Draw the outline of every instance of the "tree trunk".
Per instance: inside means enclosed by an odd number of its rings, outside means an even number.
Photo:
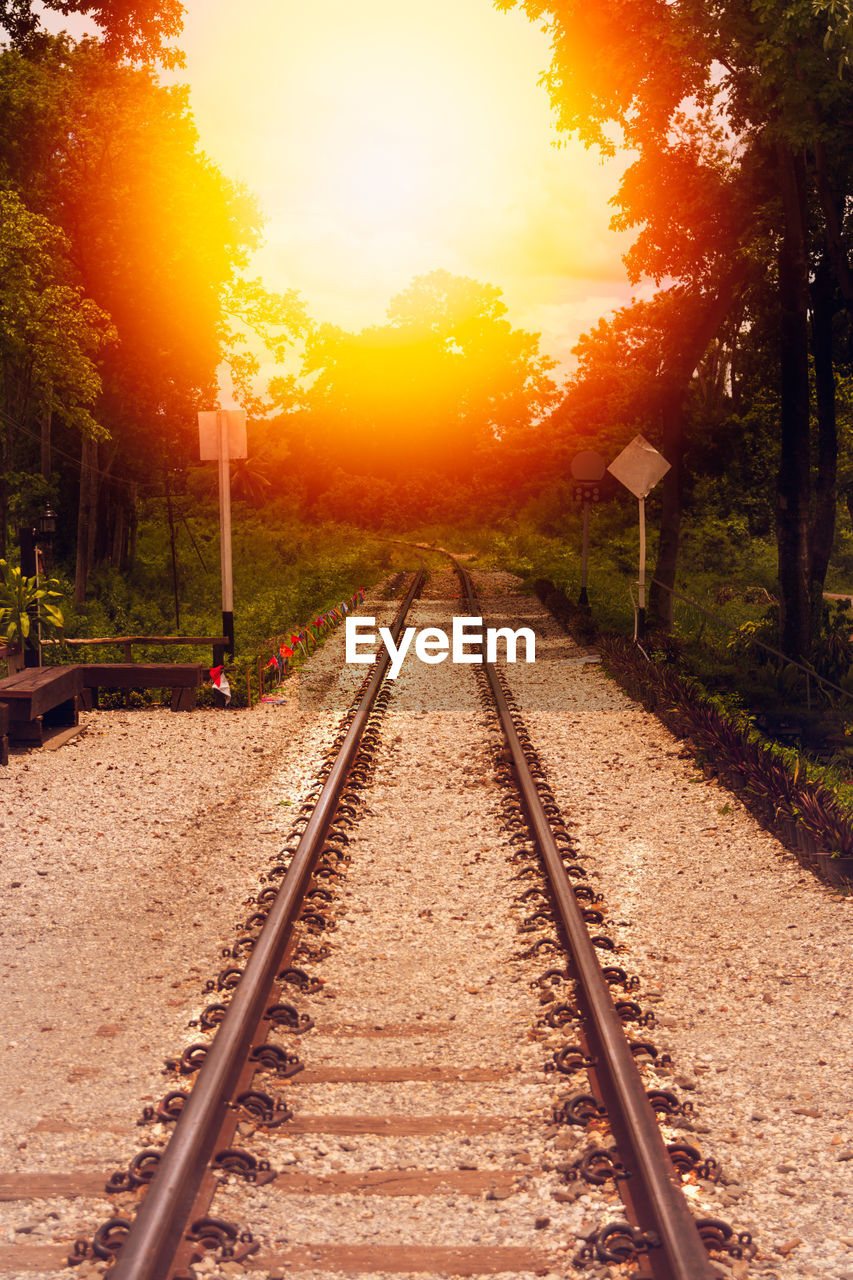
[[[830,176],[830,169],[825,142],[817,139],[815,146],[814,180],[824,216],[824,224],[827,249],[833,272],[849,318],[848,331],[848,353],[853,355],[853,277],[844,240],[841,209]],[[811,110],[812,117],[817,124],[817,113],[812,105]]]
[[[77,537],[77,547],[74,600],[75,606],[82,607],[85,603],[88,577],[93,561],[97,508],[98,487],[97,466],[98,448],[96,440],[83,435],[81,449],[81,466]]]
[[[780,648],[793,659],[809,656],[811,629],[810,557],[809,553],[810,451],[808,337],[808,294],[802,162],[781,143],[776,148],[783,209],[783,231],[778,256],[781,452],[777,484],[776,525],[780,598]]]
[[[49,386],[44,407],[42,411],[41,424],[41,447],[40,452],[41,474],[46,481],[50,481],[51,471],[51,442],[53,399],[52,386]]]
[[[652,627],[667,630],[671,630],[673,619],[673,597],[679,548],[683,497],[684,411],[687,385],[674,389],[669,403],[663,407],[662,453],[671,466],[662,482],[662,504],[657,558],[649,594],[649,622]]]
[[[663,426],[663,453],[671,468],[663,480],[661,519],[657,558],[649,598],[649,624],[664,631],[671,629],[673,617],[673,591],[675,584],[680,538],[683,490],[683,461],[685,442],[685,405],[690,383],[698,364],[732,308],[744,278],[744,267],[738,263],[721,281],[715,294],[699,300],[691,323],[686,322],[680,348],[673,364],[665,376],[662,416]]]
[[[838,440],[836,413],[836,389],[833,365],[833,321],[835,313],[835,294],[832,268],[825,255],[819,265],[812,288],[812,324],[818,439],[817,444],[817,471],[815,491],[816,498],[811,535],[810,579],[812,603],[812,637],[817,636],[820,627],[824,583],[834,541],[836,520]]]
[[[127,506],[123,500],[115,504],[112,534],[112,544],[110,558],[110,563],[117,568],[121,568],[126,556]]]
[[[8,478],[11,470],[10,427],[0,423],[0,558],[7,559],[9,485]]]
[[[132,568],[135,563],[137,546],[138,518],[137,500],[138,496],[138,485],[134,482],[129,485],[128,491],[129,511],[129,523],[126,559],[121,567],[125,569]]]

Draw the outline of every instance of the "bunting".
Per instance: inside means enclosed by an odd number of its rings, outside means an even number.
[[[339,602],[324,613],[317,615],[304,626],[290,634],[289,643],[280,640],[278,653],[273,653],[262,669],[260,659],[258,663],[259,676],[268,671],[278,684],[285,679],[292,666],[298,650],[303,657],[307,657],[311,643],[317,648],[321,635],[330,633],[344,618],[364,601],[365,587],[356,589],[350,598]],[[262,701],[277,701],[264,697]]]

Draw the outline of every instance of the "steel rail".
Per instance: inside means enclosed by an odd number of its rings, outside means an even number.
[[[641,1182],[641,1188],[629,1188],[633,1203],[646,1206],[652,1221],[640,1221],[640,1229],[657,1235],[661,1248],[652,1246],[646,1255],[657,1276],[680,1280],[712,1280],[714,1271],[682,1189],[674,1180],[674,1171],[659,1126],[604,977],[579,904],[575,896],[520,741],[495,666],[484,662],[483,667],[495,702],[533,834],[545,864],[557,910],[594,1032],[597,1077],[604,1076],[611,1086],[606,1100],[609,1119],[617,1141],[627,1140],[629,1158]],[[472,615],[478,614],[477,602],[469,574],[451,557],[460,577]]]
[[[316,860],[330,826],[369,715],[391,660],[386,647],[382,650],[358,708],[313,811],[293,855],[292,861],[223,1019],[178,1118],[176,1126],[110,1274],[117,1280],[165,1280],[179,1247],[222,1122],[263,1013],[268,991],[278,972]],[[396,643],[410,606],[422,587],[426,570],[420,568],[390,628]]]

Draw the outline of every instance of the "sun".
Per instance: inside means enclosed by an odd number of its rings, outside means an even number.
[[[406,137],[380,129],[351,139],[343,146],[338,157],[330,157],[330,194],[341,216],[373,226],[378,224],[395,225],[411,221],[431,198],[428,176],[430,166],[422,148]]]
[[[265,220],[264,243],[252,265],[272,288],[296,288],[316,316],[353,330],[383,320],[389,301],[415,278],[438,268],[499,285],[522,326],[550,333],[562,359],[583,327],[629,295],[620,258],[625,243],[610,230],[608,200],[618,186],[622,162],[602,163],[575,141],[555,149],[550,104],[537,79],[550,57],[547,36],[519,12],[498,13],[491,0],[433,0],[427,5],[390,0],[314,0],[252,0],[236,25],[228,0],[188,0],[187,42],[192,98],[203,146],[222,170],[254,192]]]
[[[380,65],[350,69],[348,78],[338,89],[340,96],[325,125],[315,133],[314,164],[319,196],[338,226],[357,234],[378,233],[421,235],[441,219],[450,201],[458,205],[465,182],[464,148],[460,146],[460,111],[449,94],[437,94],[433,85],[426,84],[416,76],[407,84],[397,68]]]

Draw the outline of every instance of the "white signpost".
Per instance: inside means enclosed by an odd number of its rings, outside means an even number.
[[[246,412],[238,409],[229,410],[200,411],[198,415],[200,460],[218,460],[222,596],[223,635],[228,637],[227,653],[233,658],[234,646],[233,583],[231,533],[230,480],[230,458],[242,459],[247,457]]]
[[[637,618],[635,622],[635,639],[644,637],[645,627],[645,577],[646,555],[645,498],[670,469],[670,463],[641,435],[637,435],[606,469],[639,500],[639,590]]]

